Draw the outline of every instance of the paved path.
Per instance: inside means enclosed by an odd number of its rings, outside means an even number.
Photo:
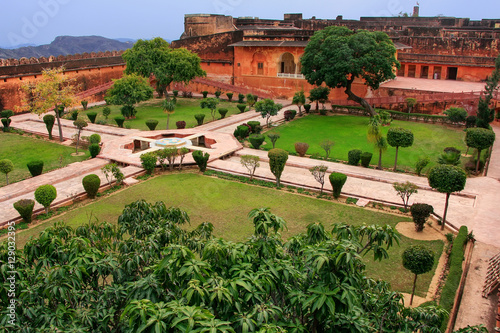
[[[416,78],[398,77],[395,79],[381,84],[381,87],[385,88],[406,89],[423,91],[442,92],[453,92],[457,93],[464,92],[479,92],[484,90],[484,83],[480,82],[469,82],[450,80],[437,80]]]

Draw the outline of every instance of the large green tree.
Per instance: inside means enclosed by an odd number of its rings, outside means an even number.
[[[395,77],[394,69],[400,66],[395,56],[396,50],[388,35],[382,32],[371,32],[363,30],[353,31],[345,27],[332,26],[316,32],[311,38],[301,59],[302,66],[301,70],[309,83],[319,86],[324,83],[331,88],[344,88],[348,98],[362,105],[371,115],[375,117],[375,111],[364,99],[354,94],[351,86],[356,78],[362,79],[367,86],[373,89],[378,89],[380,83]]]
[[[285,242],[278,233],[286,227],[285,221],[265,208],[251,210],[248,223],[254,223],[254,236],[243,242],[232,242],[213,237],[213,224],[203,223],[193,229],[184,227],[190,220],[188,215],[178,208],[168,207],[162,202],[152,204],[141,200],[127,205],[116,224],[95,221],[76,229],[60,224],[46,229],[26,243],[23,250],[15,250],[16,263],[15,280],[16,290],[15,323],[9,323],[10,283],[3,283],[0,287],[0,326],[11,332],[71,332],[130,333],[135,332],[297,332],[437,332],[443,311],[435,307],[407,309],[402,305],[402,295],[391,290],[387,283],[367,278],[362,255],[373,255],[375,260],[387,257],[386,249],[399,239],[397,233],[392,227],[335,225],[331,233],[318,223],[308,226],[307,233],[297,235]],[[13,254],[4,241],[0,247],[0,279],[9,282],[13,273],[8,268],[9,258]]]
[[[483,128],[477,127],[479,128],[471,128],[467,129],[466,133],[466,137],[465,139],[467,146],[473,148],[477,149],[477,153],[476,172],[478,174],[481,157],[482,150],[486,149],[492,146],[496,138],[495,132],[489,129]]]
[[[127,113],[123,115],[129,117],[135,115],[135,104],[153,98],[153,89],[150,87],[147,79],[135,74],[131,74],[115,80],[112,88],[108,90],[105,99],[107,103],[111,104],[122,105],[127,109]],[[122,112],[123,114],[123,107]]]
[[[156,89],[160,96],[166,93],[167,86],[173,82],[182,82],[187,83],[196,77],[207,75],[201,68],[200,63],[201,61],[198,55],[184,48],[173,49],[164,39],[157,37],[151,40],[138,40],[131,49],[128,49],[122,56],[126,63],[126,73],[129,74],[135,73],[147,78],[154,74],[156,81]]]
[[[476,124],[478,127],[485,128],[489,128],[489,123],[494,120],[494,108],[490,107],[490,104],[493,99],[495,91],[498,91],[498,87],[500,80],[500,55],[498,55],[495,64],[495,69],[492,74],[486,81],[484,97],[481,97],[479,101],[478,108]]]

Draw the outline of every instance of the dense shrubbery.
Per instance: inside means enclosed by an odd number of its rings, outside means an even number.
[[[99,134],[95,133],[89,136],[89,143],[92,144],[99,144],[101,141],[101,136]]]
[[[204,154],[202,151],[196,150],[192,153],[193,158],[198,166],[200,171],[201,172],[205,172],[207,166],[208,160],[210,155],[207,153],[205,152]]]
[[[410,210],[415,226],[416,231],[419,232],[423,230],[427,219],[434,211],[433,206],[423,203],[414,203],[410,208]]]
[[[242,140],[248,137],[250,131],[249,126],[245,125],[239,125],[235,130],[233,133],[233,134],[238,140]]]
[[[32,221],[33,208],[34,208],[35,201],[31,199],[21,199],[13,204],[13,206],[19,214],[23,220],[23,221],[27,223],[31,223]]]
[[[101,183],[100,179],[97,175],[93,174],[89,174],[82,179],[82,184],[89,198],[93,199],[94,198],[95,198],[98,192]]]
[[[306,155],[307,151],[309,148],[309,144],[301,142],[296,142],[294,145],[295,151],[300,155],[298,156],[303,157]]]
[[[361,164],[363,167],[368,168],[370,164],[373,154],[369,152],[363,152],[360,156]]]
[[[159,120],[154,119],[150,119],[146,121],[146,126],[152,131],[154,131],[156,128],[159,122],[157,121]]]
[[[249,140],[253,148],[257,149],[261,148],[260,147],[263,143],[265,139],[265,136],[261,134],[252,134],[251,136],[250,134]]]
[[[41,160],[34,160],[36,161],[31,161],[27,163],[27,167],[30,173],[33,177],[35,177],[42,174],[43,170],[44,162]]]
[[[186,126],[186,122],[184,121],[177,121],[176,124],[177,129],[184,129]]]
[[[340,197],[341,191],[347,179],[347,175],[340,173],[334,172],[329,176],[329,180],[332,186],[333,191],[333,195],[336,199]]]
[[[259,121],[250,121],[246,124],[249,126],[250,126],[250,130],[252,134],[260,134],[262,130],[262,127]]]
[[[149,153],[145,153],[140,156],[141,163],[147,174],[153,174],[156,166],[157,158],[155,152],[147,152]]]
[[[89,112],[88,111],[87,116],[91,123],[95,123],[96,118],[97,116],[97,112]]]
[[[359,164],[361,157],[362,151],[358,149],[354,149],[348,152],[348,164],[351,165],[356,166]]]

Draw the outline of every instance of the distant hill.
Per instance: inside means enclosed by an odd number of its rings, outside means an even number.
[[[37,46],[31,46],[14,49],[4,49],[0,48],[0,58],[8,59],[11,58],[18,59],[24,57],[28,58],[33,57],[37,58],[63,55],[67,55],[86,52],[88,53],[92,52],[125,50],[132,47],[134,43],[133,40],[125,41],[124,42],[99,36],[83,36],[79,37],[67,36],[60,36],[55,38],[55,40],[49,44]]]

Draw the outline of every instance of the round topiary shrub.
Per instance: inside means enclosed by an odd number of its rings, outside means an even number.
[[[373,154],[369,152],[363,152],[360,157],[362,167],[368,168],[370,164]]]
[[[4,159],[0,160],[0,172],[6,175],[6,182],[7,186],[9,184],[8,175],[9,173],[13,171],[14,167],[14,165],[12,161],[8,159]]]
[[[224,119],[227,113],[228,113],[228,109],[226,108],[220,108],[218,111],[221,116],[220,120],[221,119]]]
[[[11,110],[7,109],[8,110],[2,110],[0,113],[0,118],[5,118],[7,119],[13,116],[14,114],[15,113]]]
[[[99,144],[94,143],[94,144],[89,145],[89,147],[88,147],[91,157],[91,158],[95,158],[100,152],[101,148]]]
[[[205,119],[205,114],[195,114],[194,116],[197,122],[198,127],[199,126],[203,125],[204,117]]]
[[[295,151],[299,154],[300,157],[304,157],[306,154],[309,147],[310,146],[306,143],[300,142],[296,142],[294,146],[295,147]]]
[[[330,174],[329,179],[332,186],[333,192],[333,197],[337,200],[340,196],[342,188],[347,180],[347,176],[345,174],[339,173],[333,172],[335,173]]]
[[[348,152],[348,164],[351,165],[357,166],[358,165],[361,158],[362,151],[358,149],[355,149]]]
[[[207,165],[208,160],[210,155],[207,153],[205,152],[204,154],[202,151],[196,150],[192,153],[193,158],[198,166],[200,171],[201,172],[205,172]]]
[[[150,119],[146,121],[146,124],[148,128],[152,131],[154,131],[156,128],[158,124],[158,120],[152,119]]]
[[[45,209],[46,214],[48,214],[50,206],[50,204],[54,201],[57,196],[57,191],[55,187],[51,185],[47,184],[48,185],[42,185],[37,188],[34,193],[35,199],[38,203],[42,205]]]
[[[251,136],[250,134],[249,140],[253,148],[258,149],[259,149],[265,140],[265,136],[261,134],[252,134]]]
[[[88,111],[87,116],[90,121],[90,122],[94,124],[97,116],[97,112],[89,112]]]
[[[186,122],[184,121],[177,121],[176,124],[177,129],[184,129],[186,126]]]
[[[433,206],[423,203],[414,203],[410,208],[410,210],[415,226],[416,231],[419,232],[423,230],[427,219],[433,212]]]
[[[35,201],[31,199],[21,199],[13,204],[13,206],[17,211],[23,220],[23,221],[27,223],[31,223],[32,222],[32,218],[33,210],[35,203]]]
[[[246,124],[249,126],[250,126],[250,130],[252,134],[260,134],[261,130],[262,132],[262,127],[259,121],[250,121]]]
[[[246,109],[247,105],[245,104],[237,104],[237,108],[239,109],[240,113],[244,113]]]
[[[27,167],[32,177],[35,177],[42,174],[43,170],[44,162],[41,160],[35,160],[27,163]]]
[[[95,133],[89,136],[89,143],[92,144],[99,144],[101,141],[101,136],[99,134]]]
[[[111,110],[110,107],[107,106],[102,109],[102,113],[106,120],[107,120],[109,115],[111,114]]]
[[[122,116],[118,116],[114,118],[115,122],[117,123],[118,127],[123,128],[123,125],[125,121],[125,118]]]
[[[245,125],[239,125],[237,127],[233,133],[233,134],[238,140],[242,140],[249,136],[249,127]]]
[[[82,179],[82,184],[89,198],[93,199],[94,198],[95,198],[98,192],[101,182],[100,177],[94,174],[91,174],[86,176]]]
[[[304,104],[303,106],[306,113],[309,113],[311,108],[311,105],[309,104]]]

